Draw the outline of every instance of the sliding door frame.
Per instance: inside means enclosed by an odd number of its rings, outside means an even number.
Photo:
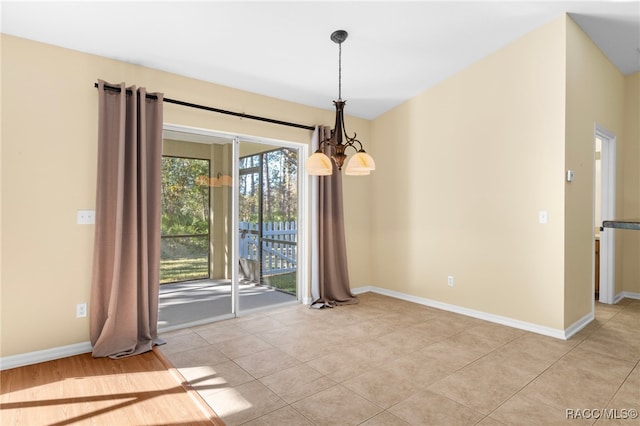
[[[232,147],[232,169],[233,183],[239,182],[239,142],[247,142],[278,147],[295,149],[298,153],[298,252],[297,289],[296,296],[299,303],[306,303],[310,298],[310,289],[308,284],[310,279],[309,231],[311,222],[311,210],[309,206],[309,194],[310,180],[306,173],[304,159],[308,157],[309,148],[308,144],[219,131],[174,124],[164,123],[163,130],[179,132],[206,137],[213,137],[228,140]],[[238,233],[239,225],[239,190],[234,183],[232,193],[231,214],[232,221],[231,226],[232,231],[231,238],[231,265],[239,265],[239,237]],[[238,289],[239,277],[238,267],[231,266],[231,284],[232,315],[236,317],[242,315],[239,309],[239,293]]]
[[[310,259],[309,248],[309,231],[311,222],[310,217],[309,198],[308,194],[310,180],[306,172],[304,159],[308,157],[309,144],[249,136],[238,136],[234,143],[238,145],[234,152],[234,182],[239,182],[239,142],[246,142],[281,148],[288,148],[296,150],[298,154],[297,176],[298,184],[298,226],[297,239],[298,253],[296,279],[296,300],[300,303],[306,303],[310,298],[310,272],[309,263]],[[233,217],[235,229],[239,229],[239,191],[234,188],[233,200],[235,211]],[[236,231],[233,252],[236,257],[235,262],[239,264],[238,239],[238,234]],[[237,317],[243,312],[236,312]]]

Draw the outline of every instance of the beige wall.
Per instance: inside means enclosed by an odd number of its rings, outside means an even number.
[[[617,208],[623,217],[640,217],[638,102],[638,75],[625,78],[568,16],[562,16],[373,121],[372,131],[378,170],[373,178],[373,286],[559,330],[567,329],[592,311],[593,293],[594,128],[597,123],[618,136]],[[617,231],[616,295],[623,291],[639,293],[639,232]],[[577,176],[572,184],[565,183],[565,169],[573,169]],[[538,211],[548,211],[548,225],[538,224]],[[447,287],[448,275],[454,275],[455,287]]]
[[[565,186],[565,328],[591,312],[593,301],[592,289],[593,275],[592,261],[594,250],[593,228],[594,196],[595,144],[594,131],[597,124],[618,136],[617,147],[618,162],[617,181],[618,189],[623,187],[623,160],[627,143],[623,138],[624,77],[580,28],[567,16],[566,23],[567,56],[566,61],[567,84],[566,89],[566,116],[565,167],[575,171],[575,180]],[[617,281],[615,294],[622,292],[621,282]],[[618,196],[617,211],[620,212],[622,197]],[[619,255],[617,265],[619,270],[623,256]],[[618,254],[624,253],[619,249]]]
[[[617,192],[621,198],[622,218],[640,218],[640,72],[625,77],[624,102],[624,127],[622,135],[624,146],[624,153],[622,159],[623,188]],[[616,276],[621,278],[623,291],[640,295],[640,245],[640,231],[623,231],[616,231],[616,238],[621,240],[622,262],[621,269],[616,269]]]
[[[373,285],[391,290],[557,329],[564,329],[564,151],[565,23],[563,18],[547,24],[375,120],[372,127],[377,168],[373,181]],[[539,210],[548,210],[548,225],[538,224]],[[451,289],[447,284],[448,275],[454,275],[455,285]]]
[[[75,304],[89,301],[93,245],[93,226],[76,225],[76,209],[95,208],[97,122],[97,91],[92,85],[100,78],[113,83],[124,82],[164,93],[168,97],[220,108],[310,125],[334,123],[331,99],[327,99],[327,110],[322,110],[220,86],[155,70],[9,36],[3,34],[1,74],[2,130],[2,181],[1,202],[2,206],[1,337],[1,357],[89,341],[88,320],[75,318]],[[370,283],[369,228],[370,180],[345,179],[346,219],[351,278],[354,288]],[[306,143],[312,134],[308,131],[218,114],[164,103],[165,122],[239,134]],[[347,116],[347,127],[358,134],[367,146],[370,139],[370,122]]]

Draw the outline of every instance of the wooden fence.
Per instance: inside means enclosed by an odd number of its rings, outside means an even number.
[[[260,261],[260,248],[262,252],[262,275],[264,276],[287,273],[296,271],[297,263],[297,225],[295,221],[289,222],[263,222],[262,231],[262,236],[260,234],[257,223],[244,222],[240,222],[239,250],[240,258],[251,260]],[[262,241],[262,245],[260,247],[260,237]]]

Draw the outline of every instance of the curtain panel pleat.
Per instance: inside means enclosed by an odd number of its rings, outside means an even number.
[[[147,97],[145,88],[125,87],[124,83],[114,85],[99,80],[99,111],[96,216],[90,318],[90,336],[94,357],[110,357],[115,358],[143,353],[162,343],[157,337],[161,208],[160,201],[162,144],[163,94],[154,93],[155,99]],[[120,88],[120,92],[104,89],[105,85]]]
[[[357,297],[351,293],[349,279],[343,209],[342,175],[333,160],[333,174],[328,176],[318,176],[317,195],[317,213],[318,219],[317,244],[314,248],[317,252],[317,263],[312,261],[313,265],[317,267],[317,276],[312,279],[312,283],[317,282],[317,290],[312,291],[315,299],[312,303],[312,307],[319,308],[358,303]],[[312,146],[318,146],[321,140],[328,139],[331,135],[331,129],[327,126],[319,126],[313,137],[319,139],[312,141]],[[324,153],[331,157],[330,147],[325,146]]]

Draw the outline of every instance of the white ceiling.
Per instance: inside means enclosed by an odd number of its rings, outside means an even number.
[[[640,71],[640,1],[566,1],[562,2],[492,1],[454,2],[450,1],[374,2],[357,1],[285,2],[158,1],[60,2],[2,1],[1,32],[170,72],[320,108],[333,109],[332,100],[338,96],[338,46],[328,38],[335,29],[345,29],[350,33],[342,48],[342,98],[347,100],[347,114],[370,119],[379,115],[566,12],[574,19],[624,74]],[[151,91],[165,91],[160,87],[147,87]],[[217,106],[214,98],[208,105]]]

